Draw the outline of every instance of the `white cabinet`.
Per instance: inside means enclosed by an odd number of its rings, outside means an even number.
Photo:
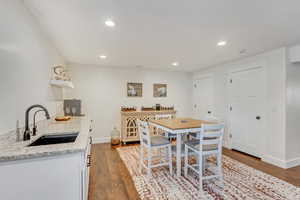
[[[91,151],[92,137],[90,137],[89,144],[87,147],[87,148],[84,155],[84,165],[82,169],[82,189],[83,199],[86,200],[88,199],[89,180],[89,175],[91,163]]]
[[[70,153],[39,158],[29,159],[0,163],[0,199],[11,200],[68,200],[87,200],[89,176],[90,150],[91,144],[90,141],[85,151],[74,153]]]

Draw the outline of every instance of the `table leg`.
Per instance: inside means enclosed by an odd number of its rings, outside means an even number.
[[[175,134],[177,135],[176,138],[176,162],[177,172],[177,176],[181,176],[181,143],[182,135],[180,134]]]

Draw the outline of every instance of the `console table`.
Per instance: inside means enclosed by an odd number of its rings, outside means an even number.
[[[121,139],[124,144],[127,142],[139,141],[140,139],[138,132],[137,121],[137,119],[144,120],[142,121],[147,121],[151,119],[155,119],[156,114],[157,115],[161,115],[168,114],[172,115],[172,118],[175,118],[176,114],[176,110],[165,110],[161,111],[121,111]],[[152,131],[151,132],[155,134],[156,131],[151,126]]]

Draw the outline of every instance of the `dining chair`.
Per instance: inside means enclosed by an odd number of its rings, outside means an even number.
[[[167,165],[169,166],[170,174],[173,174],[172,161],[171,142],[166,138],[163,136],[152,136],[150,135],[149,126],[148,122],[139,120],[137,122],[138,126],[138,129],[140,137],[140,171],[142,172],[143,167],[144,168],[148,169],[147,170],[148,175],[151,175],[151,169],[155,167],[165,166]],[[159,150],[159,163],[157,164],[153,164],[153,157],[152,152],[153,154],[153,150]],[[165,161],[163,161],[163,157],[160,150],[162,150],[163,149],[167,150],[166,151],[165,156]],[[147,154],[147,159],[146,157],[147,164],[145,164],[144,160],[144,150],[146,150]]]
[[[184,170],[184,176],[188,176],[188,169],[191,169],[199,175],[199,188],[201,192],[203,188],[203,180],[215,178],[219,178],[223,184],[222,165],[222,143],[224,132],[224,124],[203,124],[201,128],[200,134],[200,138],[197,140],[189,141],[185,143],[185,147]],[[207,156],[216,156],[216,170],[212,171],[212,175],[203,176],[204,174],[205,166],[202,161]],[[189,155],[196,155],[197,163],[195,164],[189,164]],[[192,152],[193,154],[188,153]]]
[[[216,117],[210,114],[207,114],[202,120],[209,122],[213,122],[218,123],[219,121],[220,120]],[[194,139],[199,139],[200,135],[198,131],[197,133],[191,133],[189,134],[189,138]]]
[[[156,115],[155,116],[155,120],[170,119],[172,119],[172,115],[170,114],[158,114]],[[157,130],[159,134],[162,134],[166,137],[170,139],[176,139],[176,134],[174,134],[166,132],[162,132],[161,130]]]

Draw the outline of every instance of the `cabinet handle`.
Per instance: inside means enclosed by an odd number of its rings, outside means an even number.
[[[90,144],[92,144],[93,140],[91,136],[89,137],[90,139]]]
[[[89,121],[91,122],[89,129],[89,132],[92,132],[93,130],[92,126],[93,122],[93,120]]]
[[[88,163],[87,161],[87,167],[90,167],[91,165],[91,155],[88,155],[87,158]]]

